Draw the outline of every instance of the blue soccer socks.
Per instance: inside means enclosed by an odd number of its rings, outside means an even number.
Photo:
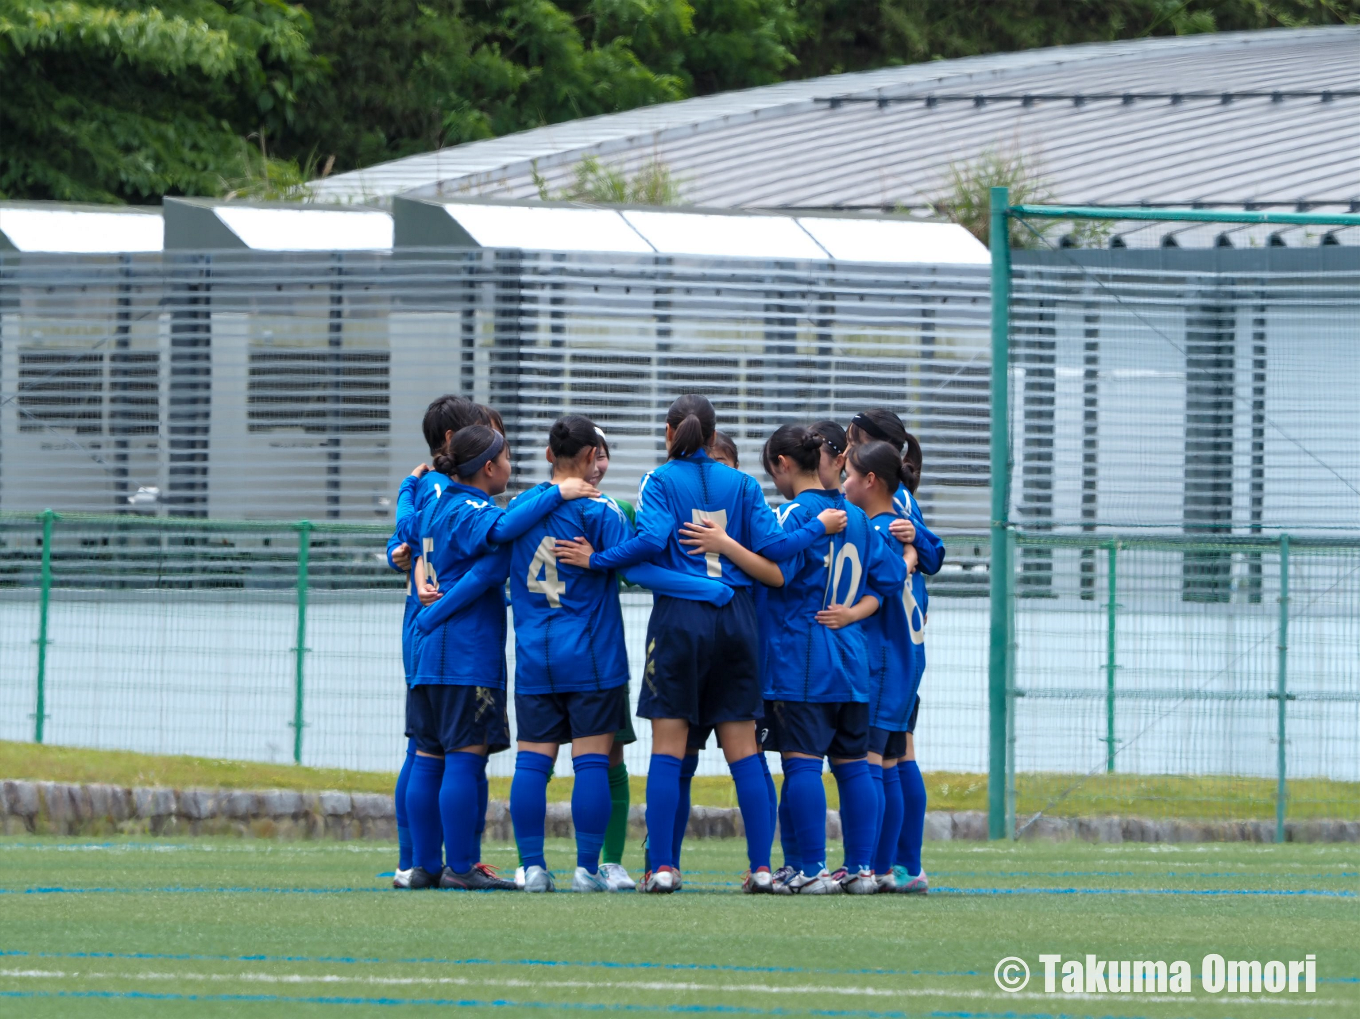
[[[825,869],[827,812],[825,790],[822,780],[823,761],[819,759],[788,757],[783,760],[784,776],[783,795],[797,840],[802,873],[811,878]]]
[[[898,763],[904,807],[903,821],[898,845],[896,862],[905,867],[909,875],[914,877],[921,873],[921,857],[927,800],[926,790],[917,762],[913,760],[904,760]]]
[[[846,869],[852,872],[871,868],[877,823],[876,798],[867,760],[856,760],[832,765],[832,770],[837,782],[840,796],[840,811],[844,843]]]
[[[543,847],[544,843],[546,808],[546,791],[554,761],[551,757],[536,752],[520,750],[517,754],[515,771],[510,792],[510,812],[516,841],[522,864],[527,867],[534,865],[546,868]]]
[[[609,779],[609,758],[607,754],[581,754],[573,758],[574,778],[571,808],[577,846],[577,867],[583,867],[592,874],[598,872],[599,860],[612,809]]]
[[[757,753],[728,764],[735,783],[738,803],[745,828],[749,865],[752,872],[762,868],[769,869],[773,833],[769,796],[761,754]]]
[[[406,812],[412,840],[412,857],[414,865],[437,877],[442,870],[441,848],[444,838],[440,810],[441,787],[445,770],[445,758],[416,755],[413,760],[406,787]]]
[[[874,825],[870,859],[871,865],[875,865],[877,860],[877,848],[881,839],[885,807],[885,794],[883,778],[883,768],[870,762],[868,768],[874,792]]]
[[[476,861],[481,862],[482,842],[486,825],[486,818],[489,801],[489,784],[486,774],[487,757],[482,757],[483,765],[478,778],[478,803],[476,819]]]
[[[397,778],[394,794],[394,800],[399,850],[398,870],[409,870],[413,865],[413,851],[407,811],[406,798],[410,775],[416,755],[414,738],[409,739],[405,757]]]
[[[692,781],[698,765],[698,753],[686,755],[682,762],[679,777],[679,787],[672,844],[673,848],[672,860],[674,866],[678,868],[680,864],[683,841],[686,834],[690,814]]]
[[[903,820],[904,806],[901,787],[899,766],[881,768],[884,799],[884,805],[882,821],[875,858],[874,867],[876,873],[885,874],[889,872],[894,862]]]
[[[443,780],[439,792],[439,811],[444,833],[447,865],[457,873],[467,873],[477,861],[476,809],[480,799],[479,780],[484,774],[485,758],[478,754],[469,752],[456,752],[446,755]]]
[[[778,822],[778,795],[765,753],[759,751],[757,755],[764,779],[766,787],[769,814],[768,823],[772,842],[773,834]]]
[[[797,870],[802,870],[802,860],[797,837],[795,825],[790,809],[787,762],[784,762],[784,780],[782,793],[778,802],[778,820],[784,864]]]
[[[654,752],[651,756],[646,786],[646,818],[651,868],[656,870],[663,866],[677,867],[675,848],[678,843],[675,828],[682,764],[681,758]]]

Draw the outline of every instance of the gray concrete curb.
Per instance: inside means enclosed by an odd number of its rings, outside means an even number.
[[[396,840],[396,824],[392,797],[384,794],[330,792],[310,793],[282,790],[251,791],[144,788],[0,780],[0,832],[11,834],[107,835],[111,834],[216,835],[281,839]],[[1025,832],[1025,840],[1123,843],[1274,842],[1274,822],[1256,821],[1198,822],[1111,817],[1042,817]],[[927,812],[925,834],[927,841],[982,840],[987,836],[986,814],[980,811]],[[692,807],[687,832],[693,838],[727,838],[744,836],[744,828],[737,808]],[[1293,842],[1360,842],[1360,821],[1316,820],[1286,823],[1286,840]],[[487,837],[499,843],[514,840],[507,803],[493,800],[487,808]],[[546,835],[569,838],[574,834],[568,802],[548,804]],[[630,809],[630,835],[640,837],[645,827],[645,806],[635,803]],[[839,840],[841,833],[838,813],[827,811],[828,838]]]

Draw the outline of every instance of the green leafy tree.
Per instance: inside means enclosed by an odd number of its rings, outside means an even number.
[[[309,48],[310,21],[305,13],[278,0],[236,0],[228,6],[203,0],[163,0],[159,3],[0,0],[0,195],[87,201],[145,201],[166,194],[212,194],[221,191],[223,176],[241,165],[243,136],[251,132],[270,137],[284,134],[295,117],[298,93],[321,80],[326,68]]]

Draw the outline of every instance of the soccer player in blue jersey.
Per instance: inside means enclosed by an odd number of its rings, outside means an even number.
[[[753,478],[715,462],[709,454],[716,425],[714,409],[705,397],[690,394],[674,401],[665,418],[669,461],[645,476],[639,489],[636,536],[612,549],[590,553],[574,542],[558,543],[558,561],[607,572],[647,560],[692,575],[716,578],[735,590],[732,600],[724,607],[663,595],[655,599],[646,639],[647,660],[638,715],[652,720],[653,748],[647,784],[647,821],[652,870],[644,877],[644,892],[669,893],[677,888],[675,824],[681,774],[691,726],[716,727],[735,785],[747,835],[750,874],[744,886],[751,892],[773,891],[768,859],[772,837],[767,789],[757,754],[755,723],[761,711],[756,622],[748,575],[717,552],[692,557],[680,543],[681,524],[712,519],[746,547],[775,560],[795,554],[826,533],[825,523],[814,518],[800,532],[784,534]]]
[[[917,647],[916,664],[922,674],[925,667],[924,630],[928,608],[928,592],[924,577],[938,573],[946,551],[942,542],[926,526],[915,495],[920,480],[923,460],[920,444],[893,412],[878,407],[855,416],[847,433],[852,445],[873,439],[887,442],[901,455],[905,477],[893,497],[899,517],[890,527],[891,534],[906,546],[904,553],[910,573],[910,593],[917,610],[909,614],[913,627],[913,640]],[[904,807],[904,817],[893,868],[895,891],[907,894],[927,894],[929,882],[920,864],[927,799],[924,783],[916,760],[914,734],[921,704],[918,692],[908,720],[905,753],[897,768]],[[921,677],[918,673],[914,684],[919,688]],[[917,542],[918,532],[925,540]]]
[[[896,891],[894,861],[902,827],[904,808],[898,764],[906,755],[907,732],[917,699],[917,687],[923,669],[922,620],[909,580],[900,598],[887,600],[863,625],[868,645],[871,684],[869,762],[881,808],[881,821],[873,865],[881,891]],[[917,561],[921,553],[908,557],[904,545],[890,532],[891,524],[900,518],[892,497],[899,484],[915,480],[890,444],[875,440],[852,447],[848,457],[845,484],[846,497],[868,515],[871,525],[887,545],[892,555],[903,558],[904,566]],[[939,539],[923,528],[915,530],[915,542],[926,549],[924,556],[931,556]]]
[[[785,775],[781,811],[795,834],[784,846],[799,856],[789,860],[775,891],[813,894],[874,892],[872,857],[877,804],[866,758],[869,722],[869,681],[866,643],[859,622],[874,613],[883,599],[900,597],[906,571],[871,530],[863,512],[851,505],[845,530],[780,563],[784,584],[765,593],[767,610],[761,621],[764,652],[764,715],[774,745],[782,755]],[[787,502],[776,511],[785,529],[797,528],[824,510],[848,508],[840,490],[822,488],[818,471],[824,439],[806,427],[787,425],[776,430],[763,450],[766,470]],[[829,757],[840,792],[846,863],[834,874],[827,872],[825,856],[825,793],[821,777],[824,758]]]
[[[580,539],[602,552],[630,540],[634,533],[623,511],[604,496],[562,504],[514,541],[510,575],[516,639],[516,705],[519,751],[511,794],[511,815],[525,867],[525,891],[552,891],[554,887],[543,853],[546,785],[560,744],[571,741],[575,776],[572,803],[578,850],[573,892],[604,892],[612,890],[597,866],[610,814],[609,751],[628,714],[628,667],[616,575],[557,562],[556,541]],[[570,414],[553,424],[549,448],[554,484],[589,477],[594,469],[598,433],[591,420]],[[664,586],[726,603],[731,591],[717,581],[675,573]],[[536,497],[546,483],[521,495],[515,502]]]
[[[400,485],[396,506],[394,531],[387,544],[387,561],[392,568],[408,574],[402,633],[403,668],[408,689],[413,675],[414,617],[421,607],[411,575],[412,550],[418,546],[418,524],[420,512],[439,491],[437,479],[425,479],[430,467],[422,462]],[[432,458],[443,451],[454,433],[464,427],[478,422],[481,417],[477,404],[458,396],[447,394],[431,402],[424,415],[422,429]],[[417,750],[413,734],[407,731],[407,751],[397,779],[395,794],[399,849],[399,859],[392,883],[397,888],[409,888],[412,868],[412,846],[406,805],[407,789]]]
[[[441,494],[420,514],[421,549],[416,562],[417,575],[438,582],[439,577],[478,587],[471,599],[440,598],[417,613],[413,684],[408,702],[408,722],[419,747],[406,793],[415,859],[411,888],[514,889],[515,883],[498,878],[490,867],[479,862],[479,813],[483,815],[486,755],[507,748],[504,584],[509,568],[509,548],[500,548],[568,498],[599,495],[597,490],[580,480],[548,487],[510,512],[501,510],[491,499],[505,490],[511,470],[504,434],[494,429],[475,424],[456,433],[430,473],[443,479]],[[437,779],[437,759],[444,763],[438,782],[437,811],[430,811],[431,789]],[[437,834],[442,830],[448,864],[440,866]]]

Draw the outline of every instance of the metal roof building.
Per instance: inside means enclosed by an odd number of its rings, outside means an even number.
[[[676,175],[686,203],[720,207],[923,211],[944,193],[950,165],[968,162],[989,149],[1021,154],[1061,203],[1360,209],[1360,27],[1336,27],[1148,39],[997,54],[791,82],[559,124],[405,158],[312,183],[319,201],[386,202],[394,196],[536,198],[543,180],[552,194],[570,182],[575,167],[588,155],[628,172],[658,159]],[[1131,246],[1156,245],[1164,233],[1145,227],[1126,236]],[[1302,230],[1286,230],[1274,243],[1318,243]]]

